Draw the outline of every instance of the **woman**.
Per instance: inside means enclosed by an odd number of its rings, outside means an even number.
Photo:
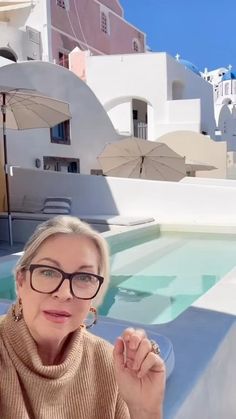
[[[0,419],[61,419],[65,418],[72,419],[160,419],[162,415],[162,406],[165,382],[165,371],[164,364],[143,330],[126,329],[121,337],[118,337],[113,349],[109,343],[88,332],[83,326],[90,312],[96,312],[92,304],[96,306],[101,302],[108,285],[108,252],[106,242],[101,235],[76,218],[68,216],[58,216],[40,225],[26,245],[23,254],[16,267],[16,281],[18,300],[0,324]]]

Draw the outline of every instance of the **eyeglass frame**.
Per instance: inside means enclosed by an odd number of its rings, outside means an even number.
[[[50,295],[59,290],[61,286],[65,279],[68,279],[70,284],[70,291],[73,297],[83,300],[90,300],[96,297],[104,281],[104,277],[93,273],[87,272],[79,272],[67,273],[62,270],[59,268],[48,265],[40,264],[30,264],[28,268],[27,269],[30,273],[30,285],[33,290],[39,293],[44,294]],[[48,292],[40,291],[35,288],[34,287],[32,283],[32,277],[33,271],[37,268],[41,268],[46,268],[53,269],[61,273],[62,277],[62,278],[58,286],[52,291]],[[77,297],[74,293],[72,286],[72,281],[74,276],[79,274],[90,275],[97,278],[99,282],[99,285],[97,290],[95,294],[91,297],[87,298]]]

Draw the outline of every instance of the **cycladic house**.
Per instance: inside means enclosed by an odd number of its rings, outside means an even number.
[[[49,96],[69,103],[72,119],[61,124],[52,129],[35,129],[21,131],[7,130],[7,141],[8,161],[9,165],[30,168],[72,172],[90,174],[92,170],[100,169],[96,158],[107,142],[116,141],[119,137],[112,124],[106,112],[94,94],[87,85],[69,70],[60,66],[46,62],[29,61],[31,62],[14,63],[0,67],[0,76],[1,84],[21,88],[31,88]],[[1,171],[3,174],[3,139],[1,134],[0,139],[0,153]]]

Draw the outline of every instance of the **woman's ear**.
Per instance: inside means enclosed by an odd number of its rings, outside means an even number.
[[[25,271],[21,270],[20,270],[16,272],[16,281],[17,291],[21,286],[22,288],[23,283],[25,279]]]

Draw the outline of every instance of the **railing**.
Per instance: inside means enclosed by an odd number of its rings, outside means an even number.
[[[147,124],[143,122],[141,122],[134,120],[133,123],[133,133],[134,137],[137,137],[143,139],[147,139]]]

